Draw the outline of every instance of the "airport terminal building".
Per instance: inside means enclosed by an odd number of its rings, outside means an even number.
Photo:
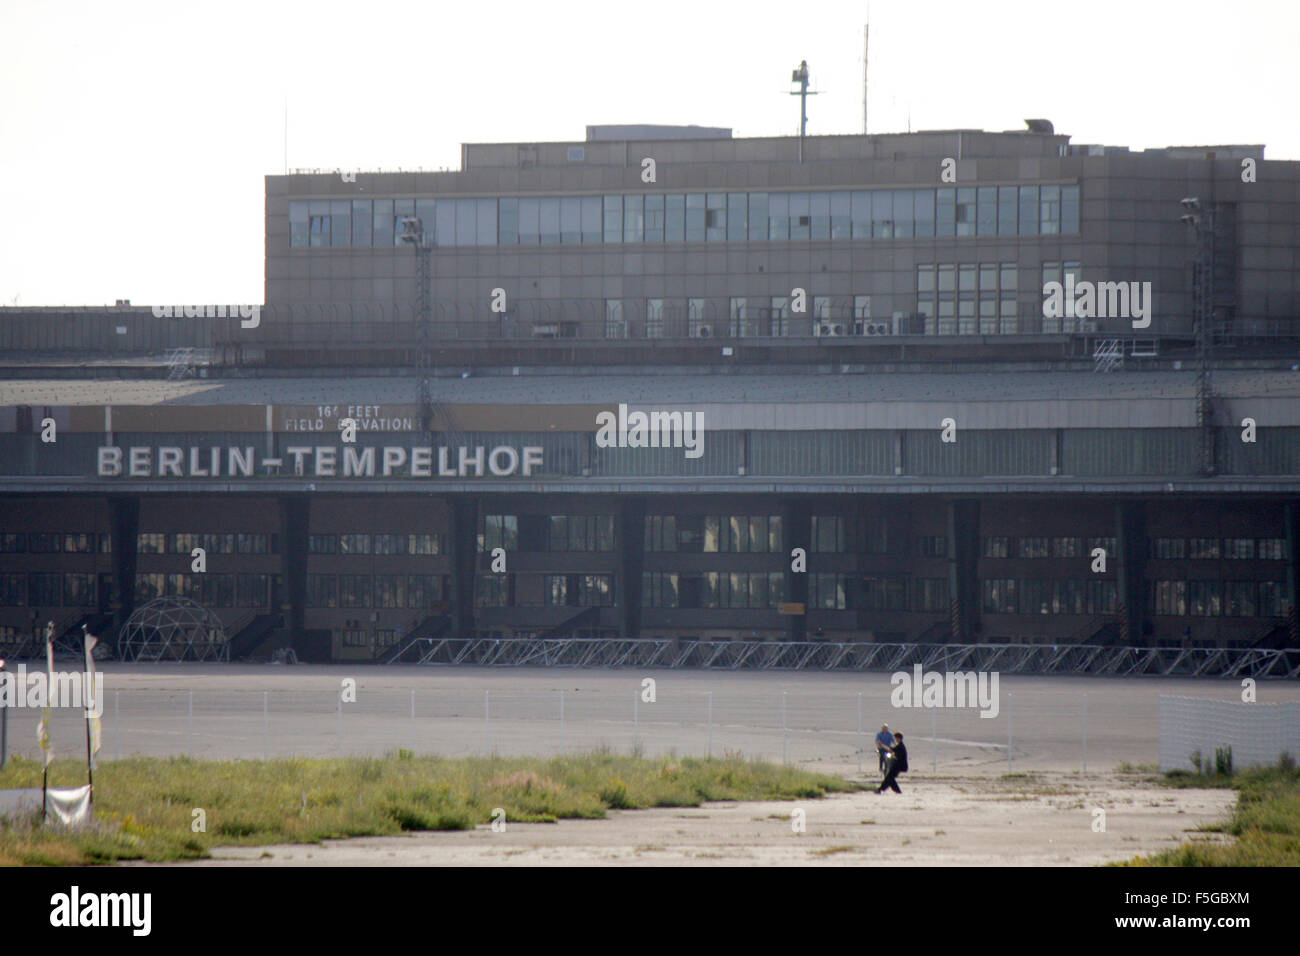
[[[190,598],[216,613],[235,657],[291,645],[303,659],[389,660],[425,638],[574,636],[754,641],[1296,646],[1300,460],[1300,163],[1267,161],[1260,145],[1131,150],[1075,145],[1038,120],[1026,131],[755,139],[695,128],[591,127],[584,142],[464,145],[459,172],[304,172],[266,178],[265,301],[242,312],[201,307],[0,310],[0,645],[20,650],[40,621],[113,631],[140,605],[165,595]]]

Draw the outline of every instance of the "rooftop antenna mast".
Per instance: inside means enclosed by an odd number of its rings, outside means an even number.
[[[798,83],[801,88],[797,91],[791,91],[789,95],[800,97],[799,163],[803,163],[804,151],[804,139],[806,135],[807,116],[806,107],[806,100],[809,95],[817,95],[816,91],[809,91],[809,72],[807,63],[804,59],[797,69],[792,72],[791,83]]]
[[[864,25],[864,46],[863,69],[863,117],[862,132],[865,137],[868,133],[868,62],[869,40],[869,23]]]

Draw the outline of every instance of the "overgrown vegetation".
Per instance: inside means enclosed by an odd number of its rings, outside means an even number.
[[[675,758],[647,759],[604,752],[548,759],[415,757],[407,750],[381,758],[198,761],[187,758],[134,758],[101,764],[95,776],[95,823],[79,830],[40,827],[38,819],[0,819],[0,864],[71,865],[131,860],[161,861],[205,858],[213,846],[316,842],[331,838],[397,834],[404,831],[465,829],[491,822],[494,808],[504,808],[507,822],[552,822],[564,818],[602,818],[610,808],[695,807],[706,801],[814,798],[858,787],[843,779],[729,755],[722,759]],[[41,787],[41,764],[16,758],[0,774],[0,789]],[[55,762],[51,781],[82,780],[85,765]],[[202,810],[206,829],[195,833],[196,810]]]
[[[1229,843],[1210,842],[1204,839],[1189,842],[1178,848],[1150,856],[1136,858],[1126,865],[1184,866],[1300,866],[1300,771],[1291,755],[1283,754],[1277,765],[1270,768],[1252,768],[1234,774],[1230,747],[1217,750],[1213,761],[1196,759],[1200,754],[1192,755],[1199,772],[1173,771],[1166,775],[1165,783],[1177,787],[1235,788],[1240,792],[1230,821],[1217,828],[1203,827],[1200,832],[1218,832],[1237,838]]]

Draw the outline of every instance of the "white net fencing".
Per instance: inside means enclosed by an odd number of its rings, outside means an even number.
[[[1265,704],[1161,695],[1159,701],[1159,767],[1162,772],[1178,769],[1193,770],[1193,754],[1198,752],[1213,769],[1216,751],[1231,747],[1233,769],[1276,764],[1284,752],[1300,759],[1300,703]]]

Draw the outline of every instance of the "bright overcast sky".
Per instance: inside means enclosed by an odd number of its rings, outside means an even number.
[[[582,140],[587,123],[662,123],[730,126],[737,136],[785,135],[797,131],[797,101],[788,96],[790,71],[806,58],[819,96],[810,101],[810,134],[859,134],[862,120],[862,32],[867,3],[668,0],[506,3],[434,0],[347,2],[65,0],[0,0],[0,305],[98,305],[129,297],[135,304],[262,303],[263,176],[285,170],[285,103],[288,107],[288,165],[374,169],[458,167],[461,142]],[[871,5],[870,128],[878,132],[954,128],[1021,129],[1025,117],[1047,117],[1074,142],[1144,146],[1262,142],[1269,158],[1300,159],[1300,2],[1291,0],[876,0]]]

